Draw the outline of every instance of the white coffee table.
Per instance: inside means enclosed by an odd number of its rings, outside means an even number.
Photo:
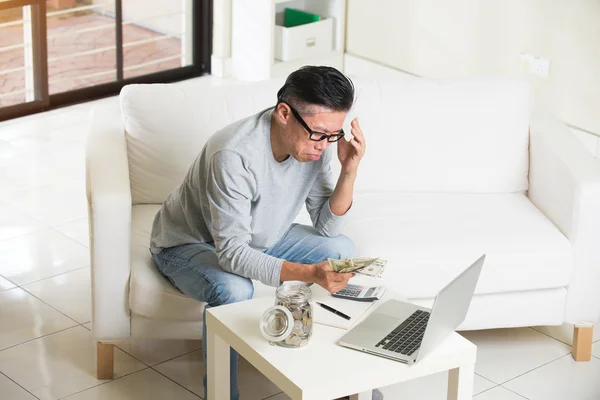
[[[347,331],[314,323],[312,340],[306,347],[294,349],[271,345],[260,333],[259,320],[264,311],[274,304],[274,298],[262,297],[238,303],[207,309],[206,315],[207,325],[208,400],[230,400],[229,363],[230,346],[294,400],[328,400],[350,395],[352,400],[371,400],[372,389],[414,379],[444,371],[449,371],[448,390],[448,399],[461,400],[472,398],[476,346],[455,332],[432,353],[416,364],[412,366],[339,346],[337,342]]]

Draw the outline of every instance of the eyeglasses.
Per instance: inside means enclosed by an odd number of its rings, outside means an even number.
[[[341,133],[333,134],[328,134],[320,132],[313,131],[301,117],[297,111],[290,105],[284,101],[279,101],[279,102],[287,105],[290,109],[292,113],[297,120],[305,129],[309,134],[309,139],[313,141],[322,141],[326,139],[329,142],[335,142],[341,139],[345,134],[342,128],[339,132]]]

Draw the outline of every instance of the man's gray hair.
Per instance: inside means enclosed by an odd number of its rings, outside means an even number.
[[[319,106],[323,106],[333,111],[349,112],[353,104],[355,91],[354,86],[351,80],[335,68],[323,66],[305,66],[289,75],[284,85],[278,92],[278,103],[283,101],[289,104],[296,109],[301,114],[310,114],[314,105]]]

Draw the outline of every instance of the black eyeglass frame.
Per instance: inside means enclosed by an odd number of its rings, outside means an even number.
[[[276,104],[282,103],[287,105],[296,119],[304,128],[309,134],[309,139],[313,141],[322,141],[326,139],[328,142],[333,143],[338,141],[345,136],[343,129],[340,129],[340,133],[336,134],[328,134],[321,132],[313,131],[308,125],[302,118],[298,112],[288,102],[281,100]],[[316,137],[314,139],[313,135]]]

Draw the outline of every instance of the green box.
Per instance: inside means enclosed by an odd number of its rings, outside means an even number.
[[[320,21],[321,17],[318,15],[295,9],[285,8],[284,11],[284,27],[288,27],[287,28],[296,26],[310,23]]]

